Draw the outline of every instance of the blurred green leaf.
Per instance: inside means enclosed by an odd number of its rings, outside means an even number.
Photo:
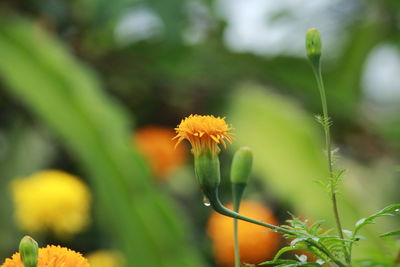
[[[9,18],[0,20],[0,72],[10,91],[20,98],[23,103],[52,128],[79,160],[89,174],[90,181],[95,191],[99,211],[105,227],[112,235],[116,243],[124,252],[128,266],[203,266],[202,262],[198,255],[186,242],[187,229],[182,222],[183,218],[173,207],[171,202],[163,194],[156,190],[151,181],[147,167],[132,147],[130,140],[129,124],[121,109],[104,94],[95,76],[87,68],[76,62],[58,42],[50,38],[38,28],[25,21]]]

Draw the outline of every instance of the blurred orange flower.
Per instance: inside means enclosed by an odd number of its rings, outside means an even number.
[[[238,228],[239,244],[241,256],[241,262],[255,264],[272,259],[279,248],[281,236],[277,233],[271,232],[264,227],[239,220]],[[213,244],[213,248],[216,260],[219,266],[234,266],[234,253],[233,230],[233,219],[214,212],[211,215],[208,222],[208,233],[212,240]],[[251,201],[243,201],[240,209],[240,213],[246,216],[269,223],[274,225],[278,225],[278,221],[268,207],[257,202]],[[226,206],[232,210],[232,203]]]
[[[173,129],[161,126],[146,126],[136,131],[134,137],[134,141],[138,149],[147,159],[154,174],[159,178],[164,179],[185,162],[187,154],[187,149],[182,146],[174,148],[175,145],[173,139],[175,135]]]
[[[67,248],[53,245],[49,245],[49,246],[39,249],[39,258],[37,267],[89,267],[89,263],[81,254]],[[24,267],[20,257],[20,253],[16,253],[10,258],[6,259],[4,263],[0,267]]]

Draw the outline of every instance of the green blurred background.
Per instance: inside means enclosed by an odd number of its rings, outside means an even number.
[[[200,192],[196,186],[190,161],[165,181],[153,179],[146,162],[130,142],[135,129],[148,125],[176,126],[182,118],[192,113],[225,116],[235,129],[235,144],[221,154],[223,181],[222,194],[227,203],[230,199],[228,179],[231,156],[237,146],[247,145],[253,148],[255,159],[253,178],[246,197],[262,201],[271,207],[283,223],[289,211],[315,220],[324,219],[331,227],[333,220],[328,196],[314,181],[326,177],[321,130],[313,116],[320,113],[319,96],[311,69],[304,56],[304,34],[309,27],[317,27],[321,32],[324,44],[323,69],[333,127],[334,144],[339,150],[338,167],[347,169],[339,201],[345,229],[351,229],[357,220],[392,202],[399,202],[400,104],[400,2],[396,0],[367,1],[323,0],[306,1],[220,0],[113,0],[1,0],[0,8],[0,259],[10,256],[16,249],[18,241],[24,233],[15,226],[9,190],[9,182],[16,177],[27,176],[38,170],[56,168],[78,175],[89,185],[94,195],[92,224],[88,229],[69,240],[59,240],[51,235],[37,236],[42,244],[57,243],[85,253],[103,248],[116,248],[122,250],[128,266],[215,266],[205,227],[210,210],[202,205]],[[398,249],[393,240],[375,238],[377,234],[398,228],[398,219],[382,219],[379,224],[369,227],[363,234],[370,240],[355,248],[356,257],[391,258]]]

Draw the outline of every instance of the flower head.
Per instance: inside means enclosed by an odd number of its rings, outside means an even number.
[[[225,139],[230,143],[232,143],[232,136],[233,134],[228,131],[234,129],[226,124],[225,118],[215,117],[212,115],[191,115],[183,119],[179,125],[175,129],[177,134],[173,139],[178,139],[176,146],[185,139],[186,139],[191,143],[192,147],[192,151],[195,155],[200,153],[206,151],[216,154],[220,151],[218,144],[222,143],[223,146],[226,147]]]
[[[15,218],[20,228],[30,233],[42,232],[50,230],[60,237],[66,236],[67,237],[80,231],[86,226],[89,220],[89,212],[91,196],[89,190],[85,184],[76,177],[62,171],[54,170],[46,170],[34,174],[26,178],[13,181],[11,188],[15,209]]]
[[[187,149],[183,146],[174,149],[174,143],[172,139],[175,135],[173,129],[161,126],[146,126],[137,130],[133,138],[134,143],[136,143],[138,149],[145,157],[147,159],[152,171],[157,178],[165,179],[175,170],[185,162],[187,154]]]
[[[67,248],[53,245],[50,245],[46,247],[39,249],[39,257],[37,267],[89,267],[89,263],[81,254]],[[22,267],[24,266],[21,260],[20,253],[16,253],[10,258],[6,259],[4,263],[0,267]]]

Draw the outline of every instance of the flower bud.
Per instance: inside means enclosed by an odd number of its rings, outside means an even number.
[[[320,59],[322,48],[322,44],[321,40],[320,35],[317,29],[313,28],[313,29],[308,30],[306,34],[306,49],[307,55],[312,63],[314,64],[318,64]]]
[[[211,188],[215,188],[219,186],[220,182],[220,166],[219,159],[217,154],[204,152],[196,155],[195,156],[194,160],[195,174],[198,182],[201,187],[202,188],[206,187]]]
[[[235,184],[242,183],[242,184],[246,184],[249,177],[251,171],[253,158],[252,151],[249,147],[241,147],[235,154],[233,158],[233,160],[231,168],[231,182]]]
[[[36,267],[38,262],[38,244],[34,239],[29,236],[24,236],[21,241],[19,246],[19,250],[24,267]]]

